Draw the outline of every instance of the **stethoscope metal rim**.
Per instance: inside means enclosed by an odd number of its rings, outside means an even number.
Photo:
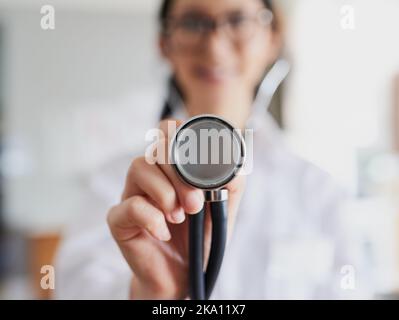
[[[179,128],[177,130],[171,142],[170,148],[171,164],[174,168],[178,175],[183,181],[192,186],[204,190],[216,190],[221,188],[226,185],[235,178],[240,170],[243,166],[245,161],[246,153],[246,148],[244,139],[230,123],[226,120],[218,116],[208,114],[192,117]],[[175,148],[179,134],[185,129],[189,127],[194,123],[198,121],[202,121],[205,120],[209,120],[216,121],[227,127],[234,135],[240,144],[240,156],[239,160],[231,174],[222,181],[216,184],[202,184],[194,182],[187,178],[180,170],[176,162]]]

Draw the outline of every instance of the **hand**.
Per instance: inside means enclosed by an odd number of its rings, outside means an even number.
[[[192,187],[184,183],[177,175],[169,164],[149,164],[145,157],[141,157],[134,160],[128,172],[121,203],[111,208],[108,214],[108,224],[114,238],[121,250],[133,273],[131,288],[131,299],[185,299],[188,294],[188,223],[186,214],[193,215],[197,213],[202,209],[204,202],[203,191]],[[228,237],[231,234],[238,206],[244,187],[244,176],[238,176],[225,187],[229,190],[228,211]],[[205,254],[205,266],[209,257],[211,234],[211,224],[210,215],[206,213],[205,222],[204,246]],[[160,127],[167,136],[167,122],[162,121]],[[171,137],[167,137],[159,143],[167,144]],[[181,123],[176,121],[177,126]]]

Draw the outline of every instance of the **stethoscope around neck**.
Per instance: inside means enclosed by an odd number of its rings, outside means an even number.
[[[171,163],[177,174],[185,183],[196,188],[203,190],[205,201],[202,210],[194,215],[189,215],[189,297],[194,300],[206,300],[210,298],[222,265],[227,238],[228,202],[228,190],[224,187],[238,175],[245,163],[246,155],[245,141],[241,133],[232,126],[229,122],[222,118],[214,115],[200,115],[188,120],[178,128],[171,142],[170,151]],[[289,64],[284,60],[278,60],[264,78],[258,89],[253,108],[253,114],[258,113],[270,104],[271,99],[278,87],[289,72]],[[168,100],[161,117],[165,118],[170,114],[182,107],[182,100],[176,87],[171,80]],[[205,216],[208,212],[211,216],[212,225],[210,254],[207,265],[204,269],[204,240]],[[218,141],[221,135],[226,139],[222,144],[216,142],[216,147],[201,143],[198,138],[203,133],[213,132],[217,139],[212,141]],[[227,155],[231,156],[230,161],[221,161],[221,158],[225,155],[224,148],[228,148]],[[188,160],[187,154],[189,150],[197,156]],[[219,161],[205,161],[216,157]],[[200,158],[205,152],[207,157]],[[212,139],[212,135],[206,137]]]

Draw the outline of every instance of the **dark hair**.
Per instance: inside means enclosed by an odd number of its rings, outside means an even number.
[[[166,27],[166,21],[168,17],[172,7],[173,3],[176,0],[163,0],[159,13],[159,21],[161,26],[161,30],[164,30]],[[262,0],[263,3],[266,8],[270,10],[274,13],[274,8],[272,4],[272,0]],[[273,29],[277,29],[277,24],[274,18],[272,24]]]

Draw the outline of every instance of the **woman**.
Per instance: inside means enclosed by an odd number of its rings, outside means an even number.
[[[340,269],[351,263],[346,256],[340,233],[338,211],[341,195],[327,175],[311,165],[293,155],[284,147],[277,130],[270,118],[253,114],[254,95],[266,71],[277,58],[281,47],[280,25],[270,0],[165,0],[162,5],[160,19],[161,28],[160,45],[162,54],[171,66],[174,81],[183,99],[184,109],[177,111],[167,105],[163,115],[181,119],[207,113],[221,116],[240,128],[248,127],[251,118],[259,121],[254,136],[254,171],[247,177],[239,176],[229,184],[229,241],[219,278],[211,298],[229,299],[244,298],[317,298],[342,297]],[[121,201],[109,210],[107,220],[112,236],[96,232],[66,241],[59,254],[58,267],[57,297],[67,297],[153,299],[184,299],[188,296],[187,269],[187,214],[194,215],[202,209],[203,192],[182,183],[168,164],[148,164],[144,157],[137,157],[129,167]],[[209,254],[210,225],[208,220],[205,237],[207,254]],[[164,129],[168,126],[164,120],[159,126]],[[123,255],[118,254],[115,242]]]

